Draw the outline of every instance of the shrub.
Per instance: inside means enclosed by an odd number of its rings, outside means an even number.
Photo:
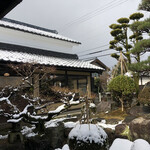
[[[112,79],[108,86],[108,90],[112,92],[113,96],[117,97],[121,103],[122,108],[122,112],[124,109],[124,105],[125,99],[126,101],[128,97],[131,97],[132,98],[134,94],[135,90],[136,92],[135,84],[132,78],[126,76],[120,75]]]

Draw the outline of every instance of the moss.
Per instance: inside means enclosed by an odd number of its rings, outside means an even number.
[[[126,126],[125,131],[124,129],[123,133],[120,134],[123,136],[129,137],[127,138],[130,140],[132,140],[130,131],[129,126]]]
[[[120,108],[118,109],[117,109],[106,114],[107,113],[101,113],[97,114],[97,117],[103,118],[107,120],[108,119],[115,119],[124,120],[127,115],[128,114],[124,111],[122,112]]]

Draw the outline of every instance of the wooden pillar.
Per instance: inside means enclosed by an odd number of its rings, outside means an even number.
[[[65,87],[68,87],[68,75],[66,70],[65,73]]]
[[[39,97],[39,74],[34,74],[33,77],[34,90],[33,93],[34,97]]]
[[[78,90],[78,84],[77,80],[73,80],[73,83],[75,92],[79,91]]]
[[[91,77],[89,76],[87,76],[87,82],[88,80],[87,85],[88,98],[92,97],[91,96]]]

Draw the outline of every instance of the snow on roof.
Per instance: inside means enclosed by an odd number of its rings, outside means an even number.
[[[104,70],[104,69],[95,65],[93,65],[88,62],[81,60],[75,59],[59,58],[55,57],[47,56],[40,55],[27,53],[21,52],[17,52],[4,50],[0,50],[0,60],[7,61],[22,63],[35,63],[43,65],[60,66],[65,67],[69,67],[78,68],[89,69],[100,70]]]
[[[34,28],[30,26],[27,26],[19,24],[6,21],[2,20],[0,20],[0,26],[11,28],[17,30],[23,31],[24,32],[28,32],[30,33],[39,35],[44,36],[51,38],[52,38],[65,41],[74,43],[78,44],[82,44],[81,43],[77,41],[66,37],[61,35],[46,31],[45,31],[41,29]]]

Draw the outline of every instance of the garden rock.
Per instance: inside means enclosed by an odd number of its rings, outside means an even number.
[[[150,135],[149,137],[150,129],[150,119],[145,119],[141,117],[134,119],[130,124],[130,130],[132,139],[135,140],[139,138],[142,139],[147,140],[150,144]]]
[[[48,137],[50,144],[50,146],[53,148],[61,148],[63,146],[64,138],[64,124],[62,122],[58,122],[57,125],[57,126],[47,128],[45,131],[46,132],[45,135],[47,139]]]
[[[110,111],[111,109],[111,102],[107,101],[101,101],[98,105],[96,109],[97,113],[106,112]]]
[[[105,128],[105,132],[107,133],[108,137],[108,141],[109,145],[111,145],[115,139],[116,138],[115,135],[115,131],[113,129],[109,128]]]
[[[134,106],[136,107],[132,107],[129,112],[130,115],[138,117],[143,116],[148,117],[150,113],[150,106]]]
[[[130,134],[129,127],[125,124],[120,124],[116,126],[115,129],[115,137],[118,138],[130,139]]]
[[[135,119],[137,117],[133,116],[126,116],[124,120],[123,119],[123,123],[129,125],[131,121]]]

